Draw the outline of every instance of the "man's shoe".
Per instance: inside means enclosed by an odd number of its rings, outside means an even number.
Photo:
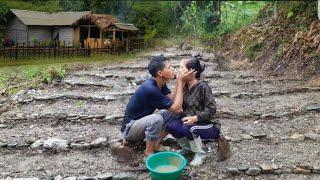
[[[220,135],[218,142],[218,152],[217,150],[218,161],[223,161],[231,157],[232,153],[231,152],[230,145],[226,138],[222,135]]]

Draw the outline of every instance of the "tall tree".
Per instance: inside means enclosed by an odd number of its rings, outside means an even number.
[[[320,0],[318,0],[318,19],[320,19]]]
[[[6,24],[7,20],[5,16],[9,9],[6,5],[5,3],[1,2],[0,3],[0,41],[5,34]]]

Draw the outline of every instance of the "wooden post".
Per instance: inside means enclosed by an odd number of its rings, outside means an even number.
[[[117,39],[116,38],[116,32],[114,28],[113,30],[113,40]]]
[[[91,26],[89,24],[88,34],[88,38],[90,38],[90,32],[91,34],[90,29]]]
[[[320,0],[318,0],[318,19],[320,19]]]
[[[103,32],[101,28],[100,30],[100,48],[104,47],[103,46],[103,36],[102,38]]]

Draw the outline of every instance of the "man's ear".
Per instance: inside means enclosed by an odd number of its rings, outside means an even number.
[[[162,71],[158,71],[157,74],[157,76],[162,77],[163,75]]]

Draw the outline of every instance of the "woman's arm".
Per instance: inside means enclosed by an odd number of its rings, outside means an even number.
[[[216,109],[216,103],[210,87],[207,83],[203,83],[203,84],[200,91],[202,91],[196,96],[198,96],[197,99],[198,101],[202,101],[200,105],[204,107],[198,109],[204,109],[201,111],[196,111],[194,116],[188,116],[182,119],[186,125],[191,125],[196,122],[210,122],[213,118],[214,113],[215,115]]]
[[[202,91],[201,95],[202,94],[204,106],[204,110],[200,112],[201,111],[196,112],[197,120],[199,122],[206,122],[211,120],[216,112],[216,104],[215,99],[212,93],[212,91],[210,87],[207,83],[204,83],[204,85]]]

